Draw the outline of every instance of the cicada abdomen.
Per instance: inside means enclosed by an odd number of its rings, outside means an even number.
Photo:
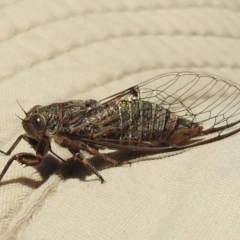
[[[163,108],[160,104],[154,103],[148,101],[137,99],[139,100],[122,100],[117,103],[117,110],[119,117],[118,121],[115,122],[115,129],[119,129],[119,131],[115,131],[115,133],[108,136],[114,139],[119,139],[119,143],[124,144],[139,146],[143,146],[143,145],[151,147],[174,145],[182,144],[185,140],[197,135],[201,131],[202,127],[197,124],[190,121],[181,117],[167,109]]]

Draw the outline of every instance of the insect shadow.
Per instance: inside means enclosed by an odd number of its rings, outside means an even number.
[[[69,158],[67,161],[63,162],[59,161],[60,160],[50,154],[43,158],[42,162],[37,166],[33,167],[39,174],[42,179],[40,180],[36,180],[29,178],[25,177],[21,177],[7,180],[0,182],[0,186],[11,184],[18,183],[22,184],[33,189],[40,187],[48,178],[54,174],[57,174],[61,178],[65,180],[73,178],[78,179],[85,182],[92,181],[99,181],[97,177],[89,180],[85,179],[89,176],[94,175],[92,171],[85,167],[82,162],[73,158]],[[117,150],[117,151],[106,153],[107,156],[118,159],[119,164],[120,163],[119,167],[129,166],[130,167],[132,163],[138,162],[144,160],[135,160],[140,157],[149,156],[149,153],[141,152],[134,152],[121,150]],[[89,159],[89,163],[90,163],[99,171],[113,167],[111,163],[107,162],[100,158],[94,156]],[[129,162],[126,165],[125,162]]]

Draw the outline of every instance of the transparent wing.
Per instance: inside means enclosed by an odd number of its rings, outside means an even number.
[[[197,124],[203,127],[202,132],[192,139],[194,143],[188,143],[179,148],[185,148],[219,140],[240,131],[240,89],[235,83],[216,76],[206,74],[190,72],[177,72],[160,75],[109,97],[101,100],[98,108],[105,109],[114,108],[119,102],[124,100],[131,101],[136,101],[140,102],[145,101],[157,104],[193,124]],[[172,149],[177,146],[161,147],[161,144],[157,147],[148,143],[134,144],[134,141],[132,146],[128,146],[127,142],[104,138],[100,133],[96,139],[88,139],[86,141],[106,146],[118,148],[130,149],[151,150]],[[104,125],[107,126],[116,118],[118,113],[111,115],[107,121],[104,117]],[[92,118],[92,123],[102,127],[103,123],[97,119]],[[108,127],[107,131],[111,131]]]
[[[225,79],[211,75],[188,72],[170,73],[156,77],[143,83],[138,86],[140,99],[156,103],[159,103],[166,109],[193,122],[203,125],[205,130],[215,128],[231,126],[233,124],[237,125],[240,121],[240,88],[234,83]],[[221,135],[224,131],[223,129],[220,133]]]

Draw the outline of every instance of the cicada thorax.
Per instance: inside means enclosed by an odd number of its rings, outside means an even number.
[[[46,129],[46,132],[53,136],[56,134],[63,133],[70,133],[72,128],[77,127],[83,122],[87,119],[86,114],[92,109],[97,107],[98,103],[97,101],[90,99],[88,100],[73,100],[65,102],[57,103],[42,107],[39,107],[38,112],[38,114],[41,114],[45,119],[47,123]]]

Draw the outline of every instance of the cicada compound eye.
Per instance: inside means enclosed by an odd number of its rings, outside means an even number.
[[[44,117],[42,115],[36,114],[34,115],[32,115],[30,119],[31,124],[34,130],[38,131],[39,132],[43,131],[45,127],[46,123]]]

